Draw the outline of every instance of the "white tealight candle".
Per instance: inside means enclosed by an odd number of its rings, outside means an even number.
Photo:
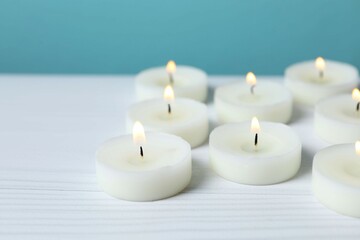
[[[257,116],[260,120],[285,123],[290,120],[292,113],[292,97],[289,91],[279,83],[267,81],[262,81],[256,82],[256,76],[251,72],[246,75],[246,82],[232,84],[219,87],[215,90],[214,104],[218,119],[220,123],[235,122],[240,122],[250,120],[253,116]]]
[[[358,141],[355,145],[355,150],[353,143],[349,144],[343,144],[331,146],[320,151],[315,156],[313,162],[312,183],[314,195],[322,204],[338,213],[354,217],[360,217],[360,142]]]
[[[314,62],[312,61],[303,62],[292,65],[285,70],[285,84],[293,94],[295,102],[307,105],[313,106],[321,99],[337,94],[351,91],[358,83],[358,71],[354,66],[344,63],[333,61],[325,60],[319,56]]]
[[[294,176],[297,172],[300,166],[301,160],[301,144],[300,140],[290,127],[280,123],[261,122],[261,129],[256,117],[251,122],[251,132],[250,129],[250,122],[248,121],[241,123],[232,123],[220,126],[213,130],[210,136],[209,144],[210,152],[210,159],[212,167],[216,173],[224,178],[237,183],[257,185],[261,185],[278,183],[286,180]]]
[[[199,101],[205,101],[207,97],[207,74],[203,71],[199,69],[193,67],[187,66],[176,66],[175,62],[169,61],[167,67],[159,67],[151,68],[141,72],[137,75],[135,79],[137,99],[139,100],[143,100],[155,98],[161,98],[164,87],[171,83],[178,97],[189,98]]]
[[[141,124],[137,122],[134,126],[133,136],[129,135],[114,138],[106,142],[101,146],[96,155],[96,167],[98,183],[103,191],[114,197],[132,201],[151,201],[166,198],[174,195],[180,192],[187,186],[191,178],[191,149],[189,144],[185,141],[177,136],[161,133],[147,133],[145,142],[145,135],[144,130]]]
[[[315,112],[314,126],[316,134],[321,138],[326,141],[330,143],[344,143],[353,142],[360,138],[360,113],[359,109],[360,101],[360,94],[358,89],[354,89],[352,96],[349,94],[343,94],[326,99],[321,101],[316,105]]]
[[[146,100],[135,104],[130,107],[127,114],[127,124],[129,132],[133,123],[138,120],[142,122],[148,131],[159,131],[174,134],[181,137],[188,142],[193,147],[199,146],[201,144],[207,139],[209,126],[208,121],[207,108],[205,104],[189,99],[181,98],[183,99],[174,99],[174,92],[171,86],[169,85],[165,88],[164,95],[164,99],[158,99]]]

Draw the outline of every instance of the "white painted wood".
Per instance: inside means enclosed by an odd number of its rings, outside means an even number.
[[[360,220],[339,215],[325,208],[314,199],[310,187],[312,159],[315,152],[326,145],[313,134],[312,110],[297,108],[291,125],[301,137],[304,147],[302,165],[299,173],[291,180],[280,184],[269,186],[247,186],[229,182],[215,175],[208,166],[208,147],[205,145],[193,150],[193,178],[189,187],[183,192],[175,197],[160,201],[144,203],[128,202],[114,199],[99,190],[95,181],[94,154],[99,144],[109,138],[125,132],[125,110],[134,100],[133,76],[39,76],[1,75],[0,83],[0,239],[117,239],[291,239],[360,239]],[[234,77],[223,77],[211,77],[211,87],[238,79]],[[210,102],[209,114],[214,127],[214,111]],[[276,76],[272,80],[281,80]]]

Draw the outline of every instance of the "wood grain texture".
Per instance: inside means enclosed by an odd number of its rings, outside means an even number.
[[[1,111],[0,126],[0,239],[193,239],[360,239],[360,220],[339,215],[320,205],[313,196],[311,190],[311,168],[313,154],[326,145],[312,133],[312,110],[297,107],[291,125],[302,139],[304,148],[301,169],[294,178],[284,183],[268,186],[251,186],[235,184],[219,177],[209,168],[207,144],[193,150],[193,177],[191,183],[183,192],[172,198],[159,201],[140,203],[128,202],[114,199],[101,192],[96,184],[94,154],[100,143],[111,137],[124,133],[125,129],[125,113],[127,108],[134,100],[133,76],[12,76],[2,75],[0,79],[0,107]],[[218,77],[210,77],[211,88],[238,79],[234,77]],[[209,115],[212,127],[216,126],[211,98],[209,104]],[[268,80],[282,81],[274,77]]]

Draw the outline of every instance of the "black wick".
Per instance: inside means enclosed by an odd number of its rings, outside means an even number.
[[[171,114],[171,106],[172,105],[168,104],[168,113]]]
[[[258,142],[258,133],[256,133],[255,136],[254,145],[257,146]]]
[[[252,85],[250,89],[252,95],[254,95],[254,89],[256,85]]]
[[[173,75],[172,73],[169,73],[169,80],[171,85],[173,85],[174,82]]]
[[[356,106],[356,111],[359,112],[360,108],[360,102],[358,102]]]
[[[143,151],[143,147],[141,145],[140,148],[140,154],[142,158],[144,155]]]

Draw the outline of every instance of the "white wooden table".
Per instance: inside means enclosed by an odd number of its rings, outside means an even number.
[[[134,95],[133,76],[11,76],[1,75],[0,83],[0,239],[117,239],[265,239],[360,239],[360,220],[339,215],[320,205],[313,196],[311,190],[311,174],[312,158],[315,152],[326,145],[312,133],[312,110],[297,108],[291,126],[300,136],[303,142],[303,155],[301,169],[294,178],[286,182],[270,186],[245,186],[226,181],[213,173],[208,164],[208,145],[193,150],[193,177],[190,185],[181,194],[165,200],[144,203],[128,202],[114,199],[99,190],[95,180],[94,154],[99,144],[111,137],[124,133],[125,129],[125,113],[127,108],[135,99]],[[218,76],[210,78],[211,87],[235,80],[235,77],[224,77]],[[210,118],[214,126],[214,111],[210,99],[209,108]],[[273,76],[273,80],[282,80]]]

